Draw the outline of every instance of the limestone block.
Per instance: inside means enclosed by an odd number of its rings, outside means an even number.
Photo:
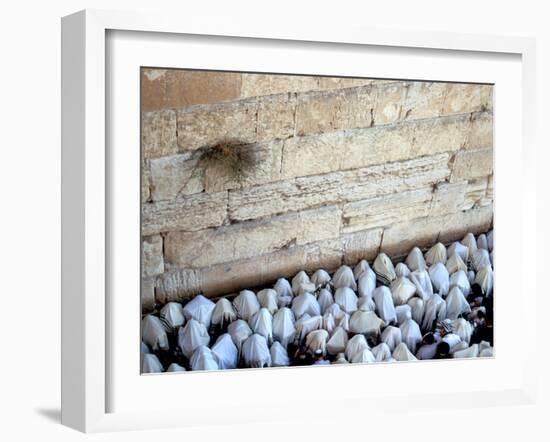
[[[406,96],[408,84],[407,82],[398,82],[396,83],[390,83],[377,89],[376,102],[373,113],[374,125],[380,125],[389,124],[397,122],[401,117],[401,113],[404,100]]]
[[[446,182],[437,184],[434,190],[431,208],[429,213],[433,216],[441,215],[458,212],[463,209],[465,198],[467,192],[468,184],[465,180],[461,182],[453,183],[446,183]]]
[[[487,90],[493,86],[475,84],[447,83],[446,86],[447,91],[442,109],[442,114],[449,114],[475,112],[487,110],[492,100],[492,91]]]
[[[242,82],[241,95],[243,98],[269,95],[292,92],[300,92],[318,90],[318,78],[312,76],[290,75],[254,74],[242,74]]]
[[[203,147],[212,146],[224,141],[232,141],[241,144],[249,144],[256,141],[256,104],[248,102],[232,102],[215,105],[189,107],[177,112],[177,143],[181,151],[194,150]]]
[[[361,259],[374,260],[378,254],[380,248],[383,230],[384,229],[378,228],[376,229],[370,229],[342,235],[341,239],[343,247],[343,255],[344,263],[350,265],[356,265]]]
[[[164,111],[142,113],[142,123],[141,127],[142,135],[142,152],[143,158],[154,158],[176,154],[178,149],[177,145],[176,112],[172,110],[162,110]]]
[[[402,106],[401,117],[404,120],[416,119],[435,118],[440,116],[447,89],[445,83],[440,83],[416,81],[408,83],[408,85]]]
[[[484,204],[484,200],[486,195],[488,184],[488,177],[482,177],[481,178],[473,179],[468,182],[465,195],[464,201],[462,206],[462,210],[468,210],[474,207],[478,207]]]
[[[155,283],[154,278],[142,278],[141,283],[141,307],[143,312],[151,312],[155,307]]]
[[[145,277],[154,276],[164,272],[163,247],[163,238],[159,235],[142,237],[142,276]]]
[[[151,186],[150,178],[150,164],[148,160],[146,160],[142,163],[141,176],[141,202],[142,204],[150,201],[150,184]]]
[[[493,170],[493,148],[488,149],[474,150],[461,150],[455,155],[452,167],[451,181],[453,182],[466,179],[470,179],[484,176],[492,174]]]
[[[166,235],[165,242],[165,259],[173,266],[183,268],[198,268],[220,263],[242,259],[252,258],[279,250],[326,239],[337,238],[340,232],[341,210],[334,207],[329,207],[284,215],[252,222],[235,224],[215,229],[209,229],[196,232],[171,232]]]
[[[216,193],[204,193],[183,197],[173,200],[146,204],[142,205],[142,235],[152,235],[156,233],[181,230],[186,231],[194,231],[222,225],[227,216],[227,192],[218,192]]]
[[[151,199],[155,201],[170,200],[175,198],[179,195],[187,195],[201,192],[204,190],[203,175],[203,171],[197,168],[198,160],[193,153],[184,153],[182,154],[164,157],[151,160]]]
[[[483,112],[481,113],[474,113],[471,117],[471,127],[466,142],[465,147],[469,149],[476,149],[493,147],[493,115],[489,112]]]
[[[257,109],[257,141],[266,141],[276,139],[285,139],[294,135],[295,129],[295,112],[296,102],[294,97],[286,94],[283,97],[279,96],[275,99],[271,99],[267,98],[259,101]]]

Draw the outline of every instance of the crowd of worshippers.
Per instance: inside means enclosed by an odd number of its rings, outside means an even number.
[[[384,253],[380,253],[371,265],[364,259],[353,268],[343,265],[333,275],[319,269],[310,276],[303,270],[290,279],[280,278],[272,287],[258,291],[244,290],[234,297],[222,297],[215,302],[199,294],[185,304],[170,301],[157,312],[142,316],[141,364],[143,374],[181,371],[383,362],[457,358],[493,357],[493,231],[476,237],[471,233],[448,246],[438,243],[424,252],[414,246],[404,261],[396,264]]]

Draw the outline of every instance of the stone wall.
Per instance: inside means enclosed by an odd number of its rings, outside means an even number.
[[[201,292],[210,297],[272,282],[281,276],[292,276],[299,270],[334,269],[343,263],[353,264],[363,258],[372,259],[381,251],[400,258],[415,245],[425,247],[439,241],[448,242],[462,237],[468,231],[481,232],[493,225],[493,159],[492,86],[482,85],[207,72],[150,69],[142,71],[142,299],[145,310],[173,299],[182,300]],[[231,138],[254,158],[254,166],[241,170],[238,177],[222,163],[206,160],[205,151]]]

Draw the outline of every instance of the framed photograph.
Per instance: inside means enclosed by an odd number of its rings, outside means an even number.
[[[517,357],[517,351],[534,352],[534,329],[519,337],[513,325],[527,320],[523,305],[535,302],[535,282],[525,265],[534,245],[534,177],[526,173],[533,158],[534,43],[530,39],[481,36],[310,26],[284,31],[234,22],[221,26],[196,17],[189,21],[139,14],[85,11],[63,18],[62,305],[62,422],[85,432],[256,421],[340,414],[435,408],[441,400],[455,408],[533,402],[535,391],[534,360]],[[510,241],[523,245],[510,250]]]

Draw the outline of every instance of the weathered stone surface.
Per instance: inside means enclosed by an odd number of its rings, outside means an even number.
[[[390,257],[403,257],[415,246],[426,248],[440,241],[446,244],[456,240],[460,240],[466,233],[470,231],[476,234],[489,229],[492,224],[493,211],[491,206],[486,206],[482,208],[440,216],[430,216],[392,225],[384,231],[381,248],[381,252],[387,253]]]
[[[452,168],[451,181],[453,182],[466,179],[468,180],[474,178],[490,175],[493,171],[493,148],[488,149],[474,150],[462,150],[457,153],[454,158]]]
[[[294,135],[295,131],[295,116],[296,102],[295,97],[285,94],[272,99],[267,98],[259,101],[257,109],[257,141],[264,141],[276,139],[284,139]]]
[[[297,92],[312,91],[318,89],[318,77],[309,76],[291,75],[252,74],[242,74],[242,81],[241,96],[244,98],[292,92]]]
[[[493,200],[494,196],[494,175],[490,175],[488,178],[487,190],[486,194],[486,198],[491,201]]]
[[[483,112],[481,113],[474,113],[471,117],[471,127],[465,144],[465,148],[472,149],[488,148],[493,147],[493,115],[489,112]]]
[[[224,141],[232,141],[241,144],[249,144],[256,141],[256,131],[257,107],[256,103],[244,102],[229,103],[207,106],[197,106],[178,111],[177,116],[177,141],[180,151],[192,150],[204,147],[212,146]]]
[[[302,210],[322,204],[330,204],[356,201],[399,192],[425,187],[447,179],[451,173],[448,167],[449,154],[439,154],[400,162],[384,164],[360,169],[331,173],[319,176],[303,177],[255,187],[241,191],[229,192],[229,215],[232,220],[239,221],[272,215],[285,212]]]
[[[464,146],[469,135],[471,127],[469,115],[460,115],[456,116],[444,117],[437,119],[433,119],[423,120],[415,125],[414,138],[414,142],[409,153],[410,157],[414,157],[424,155],[432,155],[439,152],[453,152],[458,150]]]
[[[154,235],[142,237],[142,276],[145,277],[155,276],[164,272],[163,247],[163,238],[159,235]]]
[[[412,191],[397,193],[351,203],[344,205],[343,212],[343,232],[352,232],[377,227],[389,226],[395,223],[403,222],[409,219],[427,216],[429,214],[432,202],[432,187]]]
[[[198,268],[220,263],[253,257],[292,247],[326,239],[337,238],[340,232],[341,210],[335,207],[329,207],[275,217],[270,219],[232,225],[196,232],[172,232],[167,234],[165,238],[165,259],[173,266],[183,268]]]
[[[301,97],[296,107],[296,135],[302,135],[312,133],[319,133],[336,131],[348,129],[369,127],[372,122],[372,111],[376,97],[369,86],[362,88],[356,88],[327,93],[320,93]]]
[[[163,110],[165,111],[142,113],[142,124],[141,128],[142,134],[142,153],[144,158],[153,158],[170,155],[177,153],[176,124],[176,112],[172,110]]]
[[[154,278],[142,278],[141,283],[141,306],[143,312],[148,312],[152,311],[155,307],[155,283]]]
[[[319,90],[327,90],[360,87],[373,84],[382,84],[392,82],[395,80],[379,80],[363,78],[353,78],[331,77],[318,77],[319,83]]]
[[[434,118],[439,117],[442,113],[442,109],[447,90],[447,83],[420,82],[412,82],[408,83],[403,101],[401,113],[400,117],[405,120],[410,119],[417,119]]]
[[[446,83],[447,91],[442,109],[442,114],[448,114],[484,111],[492,108],[492,86],[488,85],[452,83]]]
[[[173,200],[146,204],[142,205],[142,219],[141,223],[142,231],[142,235],[152,235],[156,233],[182,230],[183,231],[194,231],[212,227],[221,226],[227,218],[227,203],[228,197],[227,192],[218,192],[216,193],[203,193],[180,198]]]
[[[141,202],[142,204],[150,201],[150,184],[151,186],[150,179],[150,164],[148,160],[146,160],[142,163],[141,176]]]
[[[465,180],[461,182],[453,183],[440,183],[436,185],[433,194],[432,203],[429,214],[435,216],[459,212],[463,207],[468,184]]]
[[[195,270],[180,269],[182,270],[167,272],[158,278],[157,278],[155,290],[155,296],[156,302],[162,305],[171,301],[184,301],[202,292],[201,276],[199,272]]]
[[[141,101],[142,111],[149,111],[162,110],[168,108],[177,108],[197,104],[206,104],[239,99],[241,90],[241,74],[228,72],[200,71],[173,69],[161,69],[143,68],[141,75]]]
[[[361,259],[374,260],[378,253],[380,248],[383,230],[384,229],[370,229],[342,235],[341,240],[343,248],[343,253],[344,263],[350,265],[356,265]]]
[[[401,82],[397,83],[393,83],[377,88],[376,103],[373,113],[374,119],[374,124],[379,125],[389,124],[399,121],[401,117],[403,103],[406,96],[407,90],[409,84],[405,82]]]
[[[461,208],[463,210],[468,210],[474,207],[479,207],[487,204],[491,201],[486,198],[486,196],[488,181],[487,177],[483,177],[468,181],[463,204]]]
[[[226,164],[219,161],[209,161],[204,165],[205,169],[205,181],[204,186],[207,192],[214,192],[232,189],[244,188],[256,185],[268,183],[279,180],[281,176],[281,159],[283,143],[280,139],[275,141],[249,145],[240,148],[246,151],[245,156],[251,159],[249,164],[245,164],[242,169],[238,173]]]
[[[179,195],[188,195],[204,191],[203,172],[200,168],[197,168],[198,160],[192,153],[178,154],[180,155],[169,156],[151,160],[151,199],[155,201],[170,200],[175,198]]]

